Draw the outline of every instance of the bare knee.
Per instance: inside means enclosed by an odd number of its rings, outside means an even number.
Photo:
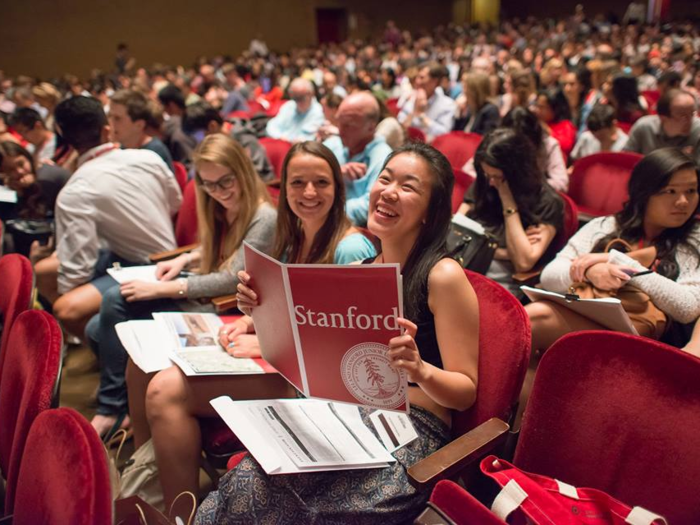
[[[146,392],[146,397],[145,401],[146,409],[146,414],[149,422],[162,418],[165,413],[171,410],[187,411],[187,390],[186,380],[184,376],[177,367],[173,366],[156,374],[149,383]]]
[[[554,317],[554,312],[552,307],[548,301],[538,301],[526,305],[525,309],[529,317],[532,329],[534,333],[535,327],[550,322]]]
[[[82,321],[87,317],[98,312],[86,312],[85,305],[78,297],[74,297],[69,294],[65,294],[57,299],[53,306],[53,312],[56,318],[63,323],[77,323]]]

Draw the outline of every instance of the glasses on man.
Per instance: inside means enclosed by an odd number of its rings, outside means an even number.
[[[231,189],[234,185],[236,181],[236,176],[233,174],[229,174],[223,176],[216,181],[206,181],[202,179],[198,174],[197,179],[199,184],[205,192],[211,194],[216,192],[217,190],[224,191]]]
[[[290,97],[294,102],[302,102],[308,99],[309,95],[309,94],[304,93],[302,94],[291,94]]]

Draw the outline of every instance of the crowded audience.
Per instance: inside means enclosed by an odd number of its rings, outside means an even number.
[[[700,141],[700,26],[689,22],[643,23],[644,11],[630,8],[622,21],[588,14],[579,6],[573,16],[560,20],[512,19],[493,26],[452,24],[413,34],[391,22],[375,38],[287,50],[271,50],[260,35],[238,56],[201,57],[193,65],[140,64],[124,43],[119,45],[113,71],[92,70],[90,78],[0,77],[0,218],[5,224],[3,250],[27,255],[33,265],[40,304],[58,319],[70,345],[89,345],[99,360],[100,380],[92,426],[106,440],[121,428],[132,431],[135,447],[153,446],[165,504],[187,489],[200,496],[197,523],[324,522],[394,523],[415,518],[430,495],[409,485],[407,469],[450,441],[451,414],[474,405],[479,380],[479,305],[473,288],[447,244],[452,219],[475,221],[493,244],[492,260],[483,273],[523,303],[532,328],[530,370],[520,399],[523,410],[539,359],[554,342],[568,333],[608,328],[549,300],[531,302],[521,289],[524,276],[551,292],[620,298],[631,289],[643,293],[647,308],[641,317],[622,303],[640,336],[666,342],[700,358],[700,238],[698,232]],[[210,494],[197,494],[202,437],[197,418],[215,416],[209,400],[222,394],[241,399],[291,398],[300,395],[280,375],[188,378],[176,365],[149,375],[130,360],[114,326],[164,311],[215,312],[210,298],[236,293],[239,319],[220,328],[219,344],[234,357],[261,357],[252,313],[262,300],[243,263],[243,241],[283,262],[315,264],[399,264],[404,305],[403,335],[388,342],[393,366],[406,372],[416,440],[398,450],[392,467],[296,476],[268,476],[250,454],[224,476]],[[635,158],[620,210],[597,217],[569,232],[575,176],[582,159],[609,156]],[[195,194],[198,244],[157,265],[156,282],[117,283],[107,269],[148,264],[151,255],[177,249],[174,224],[188,187]],[[475,144],[456,164],[442,137]],[[20,221],[42,223],[41,236],[29,234]],[[331,496],[328,486],[348,486],[348,492]],[[361,409],[368,426],[370,410]]]

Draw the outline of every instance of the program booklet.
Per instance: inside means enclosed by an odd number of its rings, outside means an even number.
[[[565,307],[609,329],[638,336],[637,331],[628,315],[623,308],[620,300],[615,298],[583,299],[574,295],[558,293],[521,285],[521,289],[531,301],[548,300]]]
[[[261,303],[252,312],[263,358],[307,397],[357,404],[381,409],[408,412],[408,386],[405,372],[392,368],[387,354],[389,340],[402,334],[396,319],[403,316],[401,275],[398,264],[358,265],[329,265],[283,264],[244,243],[245,267]]]
[[[153,320],[137,320],[120,323],[115,326],[120,340],[136,365],[147,373],[159,371],[176,363],[187,376],[253,374],[270,373],[276,371],[261,359],[236,358],[228,354],[218,343],[218,331],[223,322],[216,314],[176,312],[153,313]]]

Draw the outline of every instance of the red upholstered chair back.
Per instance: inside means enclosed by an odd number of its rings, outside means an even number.
[[[178,246],[184,246],[198,242],[198,225],[195,180],[190,180],[186,185],[183,194],[183,200],[176,220],[175,229],[175,235]]]
[[[627,134],[629,134],[630,131],[632,127],[632,123],[629,122],[619,121],[618,120],[617,125],[621,130]]]
[[[514,462],[520,469],[556,478],[572,485],[600,489],[631,506],[641,506],[665,517],[674,525],[697,524],[700,516],[700,499],[696,490],[700,485],[700,380],[700,359],[658,342],[625,334],[603,331],[572,333],[560,339],[549,349],[540,362],[523,422]]]
[[[30,261],[22,255],[14,254],[9,254],[0,258],[0,317],[2,321],[2,336],[0,340],[0,374],[1,374],[7,343],[12,325],[19,314],[31,307],[32,293],[34,282],[34,277]]]
[[[465,270],[467,276],[476,293],[479,303],[479,358],[477,396],[475,404],[468,410],[453,415],[453,437],[461,435],[492,417],[498,417],[508,422],[520,392],[529,360],[531,340],[530,325],[528,317],[519,301],[503,287],[491,280],[479,274]]]
[[[180,162],[175,161],[173,162],[174,174],[177,182],[182,192],[184,193],[187,183],[188,175],[186,167]]]
[[[421,129],[414,127],[409,127],[407,130],[407,136],[408,140],[416,142],[427,142],[427,138],[425,134]]]
[[[5,510],[8,514],[12,511],[17,477],[28,433],[33,422],[39,413],[50,408],[55,391],[60,369],[62,338],[61,330],[54,318],[44,311],[30,310],[19,315],[12,326],[0,382],[0,466],[7,482],[5,504]]]
[[[646,101],[650,112],[654,111],[660,98],[660,92],[657,90],[646,90],[641,92],[641,96],[642,95]]]
[[[253,100],[254,101],[248,101],[248,114],[250,118],[260,113],[266,113],[266,109],[263,105],[258,102]]]
[[[0,220],[0,256],[1,258],[3,254],[4,242],[4,224],[2,220]]]
[[[269,108],[265,112],[267,116],[272,118],[276,116],[283,105],[289,101],[285,100],[276,100],[271,102]]]
[[[457,210],[462,203],[465,195],[467,191],[474,181],[474,179],[465,172],[459,169],[453,167],[453,169],[455,180],[452,196],[452,213],[456,213]]]
[[[636,153],[620,152],[604,152],[581,158],[574,163],[568,194],[576,203],[580,211],[595,216],[611,215],[621,210],[623,204],[628,198],[628,183],[632,170],[642,156]]]
[[[389,98],[391,99],[387,99],[385,103],[387,108],[393,117],[398,117],[400,110],[398,106],[398,98]]]
[[[70,407],[45,411],[36,418],[28,436],[26,450],[18,477],[14,513],[14,524],[80,525],[112,524],[112,503],[107,456],[99,437],[86,419]]]
[[[264,148],[268,158],[276,174],[277,178],[281,178],[282,169],[284,160],[292,145],[290,142],[283,140],[266,137],[264,137],[258,140]]]
[[[481,135],[474,133],[468,133],[461,131],[454,131],[438,136],[433,140],[431,145],[444,154],[449,160],[453,170],[462,169],[468,160],[473,157],[482,139]]]
[[[579,227],[578,210],[575,202],[566,194],[562,192],[558,192],[564,203],[564,217],[563,230],[559,232],[554,241],[559,248],[560,249],[564,247],[568,241],[577,231]]]

